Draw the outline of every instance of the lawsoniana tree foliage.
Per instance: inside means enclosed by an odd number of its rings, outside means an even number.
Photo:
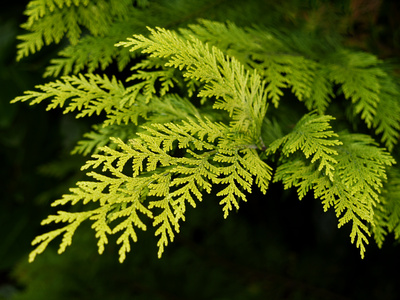
[[[52,59],[44,74],[49,80],[12,101],[46,105],[47,109],[60,109],[79,118],[95,117],[101,122],[85,135],[72,152],[90,156],[81,170],[87,172],[88,179],[77,183],[68,193],[51,204],[59,210],[43,220],[42,224],[60,223],[57,228],[40,235],[33,240],[34,249],[29,256],[32,262],[56,237],[62,237],[59,249],[60,254],[71,244],[75,232],[83,222],[89,222],[98,241],[98,251],[102,254],[111,234],[118,236],[119,259],[122,263],[138,237],[137,231],[155,227],[159,257],[184,225],[187,206],[196,207],[212,193],[218,198],[222,210],[221,217],[226,218],[243,203],[256,188],[263,193],[267,202],[270,182],[282,182],[282,188],[296,190],[300,200],[307,194],[312,194],[325,210],[334,210],[340,228],[347,223],[351,238],[363,257],[368,243],[373,238],[381,247],[388,233],[400,238],[400,175],[396,164],[399,156],[396,150],[400,128],[399,81],[388,63],[369,53],[343,46],[339,37],[302,26],[290,27],[272,12],[273,4],[263,1],[146,1],[110,0],[94,1],[32,0],[26,8],[27,21],[21,26],[27,31],[19,37],[17,60],[40,51],[46,45],[64,43],[56,58]]]

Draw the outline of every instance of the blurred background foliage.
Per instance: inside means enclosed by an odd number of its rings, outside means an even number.
[[[322,206],[310,197],[299,202],[295,194],[272,185],[266,197],[254,192],[247,203],[242,204],[239,212],[224,220],[217,202],[211,197],[189,212],[186,223],[176,241],[168,247],[161,260],[156,258],[156,243],[149,233],[139,237],[141,242],[135,246],[124,263],[119,265],[117,252],[112,241],[103,255],[99,257],[92,231],[82,227],[77,233],[73,245],[62,255],[57,255],[55,247],[48,250],[32,264],[27,263],[27,256],[31,249],[30,241],[41,232],[40,221],[50,213],[49,202],[56,199],[83,175],[76,171],[83,163],[83,157],[68,154],[90,125],[86,121],[78,120],[55,111],[47,112],[41,106],[11,105],[9,100],[38,84],[46,81],[42,78],[43,71],[50,59],[56,55],[59,46],[52,46],[18,63],[15,62],[16,36],[22,32],[19,26],[24,20],[23,12],[28,1],[13,1],[3,5],[0,11],[0,180],[0,299],[201,299],[400,299],[400,262],[399,255],[400,247],[389,238],[381,250],[373,244],[369,245],[365,260],[361,260],[357,249],[349,244],[348,233],[345,229],[337,230],[335,215],[322,212]],[[400,5],[398,1],[372,0],[284,0],[276,3],[274,12],[291,27],[305,23],[308,29],[334,35],[341,34],[347,46],[360,48],[398,63],[400,56]]]

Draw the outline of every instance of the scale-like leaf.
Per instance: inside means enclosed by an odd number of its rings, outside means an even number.
[[[296,125],[292,132],[282,138],[274,141],[267,150],[267,153],[275,153],[279,147],[282,147],[282,153],[287,156],[289,156],[299,150],[303,152],[306,158],[311,157],[311,163],[319,161],[318,170],[320,171],[325,170],[325,174],[333,181],[333,173],[335,169],[337,151],[333,147],[341,144],[341,142],[332,138],[339,136],[329,129],[331,129],[329,122],[334,119],[332,116],[321,116],[311,113],[304,116]]]

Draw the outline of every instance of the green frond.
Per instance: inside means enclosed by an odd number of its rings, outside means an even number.
[[[158,138],[160,144],[162,144],[162,149],[166,151],[172,150],[174,143],[177,141],[178,148],[186,148],[193,147],[198,150],[211,150],[215,149],[214,142],[217,139],[223,137],[223,134],[228,133],[228,128],[220,124],[211,123],[209,120],[203,121],[199,118],[197,123],[190,119],[188,121],[184,121],[182,125],[179,125],[174,123],[156,124],[151,124],[155,129],[151,128],[147,128],[149,132],[151,132],[153,137]]]
[[[114,218],[125,216],[128,216],[125,220],[120,223],[113,229],[112,234],[116,234],[118,232],[123,231],[123,232],[118,239],[116,243],[121,245],[119,252],[119,260],[122,264],[126,257],[126,253],[129,253],[131,249],[130,240],[137,243],[138,238],[135,230],[132,224],[141,229],[145,231],[147,229],[145,224],[140,220],[136,212],[136,208],[133,203],[130,207],[120,211],[120,213],[116,213],[113,217]]]
[[[165,61],[158,59],[147,59],[137,64],[131,69],[133,71],[138,70],[137,73],[132,74],[127,80],[132,81],[138,80],[142,83],[134,85],[128,89],[128,93],[136,94],[142,91],[142,93],[148,102],[154,95],[164,96],[178,81],[175,77],[175,70],[172,68],[162,68],[165,63]],[[158,83],[160,86],[158,89],[156,86]],[[150,71],[142,71],[147,69],[150,69]]]
[[[315,189],[315,195],[323,200],[324,209],[326,210],[330,207],[334,207],[339,221],[339,227],[351,221],[352,223],[352,228],[350,236],[353,243],[357,239],[356,245],[360,250],[362,258],[365,251],[365,246],[368,242],[367,237],[370,233],[364,221],[374,226],[374,213],[376,205],[380,202],[379,197],[383,183],[387,179],[386,170],[386,166],[390,166],[396,162],[390,155],[382,149],[377,147],[373,139],[366,135],[354,134],[343,135],[339,137],[343,144],[337,147],[338,153],[338,162],[336,166],[334,181],[328,185],[325,183]]]
[[[307,164],[304,159],[300,158],[292,158],[292,159],[285,161],[277,167],[274,177],[273,181],[275,182],[282,181],[285,190],[293,187],[297,188],[298,196],[300,200],[311,190],[313,189],[316,180],[320,178],[321,175],[313,164]]]
[[[90,116],[94,114],[99,115],[102,111],[109,112],[115,107],[118,107],[125,90],[122,84],[114,78],[110,79],[104,75],[102,78],[100,75],[88,74],[85,76],[80,74],[79,76],[66,76],[62,77],[62,81],[59,80],[42,85],[35,86],[40,92],[31,91],[25,92],[25,95],[15,98],[11,103],[29,101],[31,105],[40,103],[44,100],[51,100],[51,103],[47,105],[47,110],[54,109],[58,107],[63,108],[65,105],[64,113],[72,112],[77,110],[81,112],[76,117]]]
[[[92,227],[96,232],[100,254],[104,249],[104,245],[108,242],[107,235],[124,230],[117,242],[121,244],[120,253],[120,261],[124,260],[126,253],[130,251],[130,239],[135,242],[137,238],[134,227],[147,229],[136,213],[137,210],[154,219],[153,226],[157,228],[155,234],[159,236],[158,247],[158,255],[161,256],[169,241],[173,241],[175,234],[180,229],[179,220],[185,220],[186,204],[196,207],[196,201],[202,201],[202,191],[210,193],[213,184],[221,185],[222,189],[217,194],[221,199],[225,218],[233,207],[239,208],[239,199],[246,201],[245,191],[250,193],[254,178],[264,194],[271,177],[271,168],[261,160],[254,148],[248,148],[247,139],[243,140],[241,145],[238,141],[226,141],[230,139],[228,127],[222,124],[200,119],[189,119],[179,124],[175,123],[154,124],[150,127],[144,127],[145,131],[139,133],[137,138],[126,143],[117,138],[110,138],[116,146],[112,147],[104,146],[100,148],[101,153],[92,155],[91,159],[81,169],[96,168],[102,166],[103,172],[108,171],[111,175],[107,176],[94,172],[87,173],[96,181],[78,182],[78,188],[71,189],[72,195],[66,195],[53,205],[63,205],[68,203],[82,201],[84,205],[89,202],[100,203],[99,209],[89,219],[95,221]],[[178,156],[172,156],[175,144],[186,152]],[[126,220],[111,229],[109,222],[113,223],[125,216]],[[150,199],[147,207],[141,202],[145,197]],[[235,150],[227,148],[228,144],[237,145]],[[131,167],[127,170],[128,162]]]
[[[98,153],[99,149],[104,146],[114,147],[116,145],[110,141],[110,137],[117,137],[123,140],[127,140],[136,133],[137,127],[132,124],[126,125],[119,125],[115,124],[104,127],[100,125],[93,125],[93,131],[88,132],[83,135],[83,139],[79,141],[70,154],[81,154],[85,156]]]
[[[400,88],[398,83],[388,76],[380,81],[381,85],[380,101],[378,105],[376,110],[376,114],[374,118],[373,125],[376,134],[381,134],[381,140],[388,149],[390,151],[392,151],[394,147],[398,142],[400,135],[400,105],[398,101],[400,97]]]
[[[219,173],[219,177],[213,181],[216,183],[221,184],[226,187],[218,192],[216,196],[225,196],[219,203],[223,205],[224,217],[225,219],[233,208],[239,209],[239,204],[238,200],[247,201],[245,192],[251,193],[254,177],[255,177],[257,184],[262,192],[265,193],[271,178],[271,168],[260,159],[254,149],[234,150],[223,148],[219,148],[217,153],[213,158],[214,161],[219,163],[218,171]]]
[[[293,187],[297,189],[299,198],[302,199],[310,190],[314,190],[314,196],[321,199],[325,211],[332,207],[334,208],[339,221],[338,226],[340,227],[350,222],[353,224],[350,235],[352,244],[356,241],[356,245],[360,250],[361,256],[363,257],[370,232],[366,224],[367,223],[374,227],[374,216],[375,208],[380,202],[379,196],[384,182],[387,178],[386,171],[386,166],[391,166],[395,161],[390,155],[382,149],[377,147],[375,143],[369,136],[354,134],[340,134],[340,140],[342,144],[338,144],[334,147],[336,154],[335,158],[336,162],[331,176],[321,174],[319,169],[314,165],[300,156],[296,158],[285,158],[284,162],[277,168],[274,181],[282,181],[285,189]]]
[[[123,143],[121,139],[114,139],[114,141],[122,151],[117,151],[107,147],[102,147],[103,155],[93,155],[94,160],[88,162],[85,168],[90,167],[96,167],[103,163],[103,167],[122,180],[116,182],[117,178],[104,178],[104,180],[115,182],[116,190],[112,187],[108,188],[110,192],[114,194],[123,186],[125,181],[131,181],[136,182],[145,179],[145,184],[129,184],[133,188],[132,192],[139,198],[140,190],[145,188],[148,189],[146,196],[153,196],[162,199],[149,202],[148,209],[157,208],[162,209],[161,213],[154,217],[153,227],[159,226],[155,234],[160,236],[159,245],[159,257],[168,243],[168,239],[173,240],[174,236],[173,229],[178,232],[179,228],[178,220],[182,218],[184,201],[188,201],[193,205],[193,200],[190,193],[194,191],[199,198],[199,189],[194,185],[193,181],[200,181],[200,190],[204,184],[204,180],[200,175],[195,178],[186,178],[186,182],[178,178],[171,182],[171,174],[179,171],[182,166],[178,163],[179,159],[170,156],[160,148],[161,144],[163,140],[162,136],[156,136],[156,131],[151,129],[150,134],[141,134],[142,140],[133,140],[128,144]],[[156,173],[148,177],[141,177],[142,173],[150,172],[156,170],[159,163],[163,166],[168,166],[174,164],[176,170],[172,169],[166,173]],[[126,177],[120,173],[122,169],[131,158],[132,160],[133,178]],[[128,247],[125,241],[120,254],[122,260]],[[180,189],[176,189],[172,192],[170,189],[178,185],[184,185]],[[187,189],[186,193],[184,192],[185,184]]]
[[[243,191],[251,192],[251,186],[253,182],[253,179],[250,172],[244,168],[240,163],[240,157],[238,151],[231,151],[224,149],[226,151],[219,151],[213,159],[223,165],[219,168],[221,175],[217,182],[227,187],[217,193],[217,196],[225,196],[219,203],[223,206],[224,218],[228,217],[229,211],[233,209],[233,205],[237,209],[239,209],[239,204],[238,199],[242,199],[243,201],[247,201],[246,197]]]
[[[400,215],[400,204],[398,198],[394,200],[392,200],[392,202],[390,205],[392,210],[388,210],[391,212],[389,218],[388,223],[389,227],[388,229],[389,231],[394,233],[395,240],[400,238],[400,221],[399,223]]]
[[[343,50],[337,53],[337,62],[331,66],[329,76],[334,83],[341,85],[341,90],[346,98],[352,101],[355,114],[359,114],[368,127],[372,127],[377,107],[380,101],[381,83],[380,85],[381,78],[385,78],[386,74],[379,66],[380,62],[374,55],[358,52],[352,52]]]
[[[29,254],[29,261],[32,262],[38,254],[41,254],[46,248],[50,242],[59,236],[63,235],[59,248],[58,253],[60,254],[64,252],[67,246],[71,245],[73,236],[77,228],[80,224],[91,216],[94,212],[85,212],[71,213],[62,211],[58,211],[58,215],[50,215],[40,224],[45,225],[53,222],[56,223],[62,222],[64,223],[68,222],[69,224],[59,229],[53,230],[38,236],[32,241],[32,245],[37,245],[35,249]]]
[[[108,245],[108,240],[107,235],[109,235],[113,232],[107,223],[107,220],[109,211],[109,207],[107,206],[102,206],[98,214],[95,214],[90,217],[90,220],[95,220],[91,227],[93,229],[96,231],[95,237],[98,239],[98,244],[97,242],[98,250],[99,254],[102,254],[104,252],[104,248],[107,243]]]
[[[341,135],[340,138],[343,143],[344,144],[338,148],[341,153],[341,159],[337,169],[337,171],[342,179],[342,182],[346,185],[352,186],[353,191],[358,192],[369,193],[372,197],[378,201],[378,196],[374,196],[372,190],[377,191],[379,194],[383,184],[382,182],[387,179],[386,174],[386,166],[390,166],[396,163],[393,157],[382,149],[377,147],[377,145],[370,136],[358,134],[347,135]],[[371,190],[365,186],[371,187]]]
[[[128,88],[123,97],[120,101],[118,106],[107,114],[107,119],[104,121],[103,126],[117,125],[124,124],[128,125],[132,123],[137,126],[140,123],[144,124],[162,123],[174,121],[179,121],[186,118],[197,117],[200,115],[196,107],[187,99],[174,94],[169,94],[161,98],[154,96],[150,100],[140,94],[132,93],[132,90]]]
[[[385,208],[386,204],[387,206],[386,200],[384,197],[380,197],[380,201],[376,206],[374,210],[374,221],[373,219],[374,226],[370,226],[370,230],[376,243],[380,249],[382,247],[386,237],[388,233],[387,224],[387,213],[388,213]]]
[[[45,76],[64,76],[15,98],[12,102],[47,103],[47,110],[59,108],[65,113],[75,112],[77,118],[97,116],[104,119],[80,140],[72,152],[92,156],[80,169],[88,171],[88,180],[79,182],[51,206],[80,204],[85,209],[77,212],[60,211],[44,220],[42,224],[61,223],[62,227],[37,237],[33,242],[36,247],[29,256],[32,262],[56,237],[61,237],[59,252],[63,252],[71,243],[73,234],[83,221],[90,222],[96,236],[99,253],[103,253],[110,235],[118,235],[119,259],[122,263],[138,238],[137,229],[146,230],[149,218],[157,236],[158,257],[162,256],[166,246],[173,241],[187,215],[187,207],[194,207],[213,191],[218,198],[225,218],[245,200],[255,187],[265,194],[272,178],[271,160],[277,164],[273,181],[281,181],[285,189],[295,188],[300,200],[311,191],[321,202],[324,210],[335,209],[339,228],[349,223],[351,242],[356,244],[363,258],[371,233],[380,247],[387,233],[394,232],[395,238],[400,238],[399,175],[393,170],[394,158],[377,144],[371,136],[355,133],[334,133],[330,123],[344,114],[336,114],[341,101],[347,99],[352,112],[363,120],[372,134],[381,135],[381,142],[392,152],[398,142],[400,128],[399,83],[376,56],[347,49],[336,43],[298,30],[291,31],[263,25],[243,28],[232,22],[201,20],[184,28],[185,24],[212,11],[215,20],[226,19],[231,4],[207,0],[163,1],[155,2],[122,0],[31,0],[26,10],[27,20],[22,27],[27,31],[19,37],[17,60],[38,51],[47,45],[69,40],[46,70]],[[114,77],[92,74],[97,70],[115,66],[121,71],[131,64],[130,73],[121,75],[126,79],[123,83]],[[309,112],[304,115],[291,106],[293,99],[302,103]],[[254,9],[250,2],[231,5]],[[267,108],[270,102],[274,106],[266,119]]]
[[[71,44],[60,50],[58,57],[51,60],[50,65],[46,69],[44,76],[53,76],[75,74],[82,72],[86,72],[90,73],[99,69],[104,70],[114,62],[117,64],[119,71],[122,71],[131,61],[135,56],[131,52],[116,48],[113,45],[134,33],[140,34],[145,32],[145,25],[152,27],[158,26],[165,27],[174,27],[183,23],[191,23],[196,22],[196,19],[202,15],[207,16],[207,12],[213,9],[213,6],[219,5],[209,0],[190,0],[180,1],[173,6],[169,1],[159,1],[150,5],[147,1],[136,1],[136,8],[129,0],[123,1],[118,1],[114,0],[104,6],[104,11],[108,5],[115,8],[111,8],[112,15],[116,15],[110,21],[107,28],[103,28],[102,35],[97,35],[90,31],[90,34],[81,35],[77,43]],[[176,14],[180,14],[183,22],[176,23]],[[226,18],[226,9],[221,15],[222,20]],[[37,51],[34,49],[25,53],[26,56],[30,53]],[[41,36],[37,36],[37,41],[41,42]]]
[[[131,90],[125,88],[122,84],[114,78],[110,79],[104,75],[103,77],[99,75],[87,74],[86,76],[82,75],[76,76],[66,76],[62,77],[62,81],[59,80],[42,85],[35,86],[40,91],[27,91],[24,96],[16,97],[12,102],[22,102],[29,101],[31,105],[40,103],[46,100],[51,102],[47,106],[47,110],[59,107],[64,109],[64,113],[78,111],[77,118],[99,115],[104,112],[107,118],[104,122],[102,126],[115,126],[114,129],[99,129],[103,135],[107,132],[112,132],[116,134],[115,128],[121,128],[121,124],[127,125],[131,123],[138,125],[139,122],[163,122],[181,119],[187,117],[200,116],[194,105],[187,100],[176,95],[170,94],[162,98],[152,97],[149,105],[149,99],[137,94],[133,95]],[[93,148],[93,143],[98,136],[94,131],[85,136],[93,141],[87,142],[83,141],[73,152],[81,152]],[[103,136],[103,142],[101,143],[105,144]]]
[[[147,135],[141,135],[149,141],[155,142],[157,146],[165,151],[171,151],[173,143],[177,142],[178,148],[187,149],[187,154],[192,157],[183,157],[175,161],[190,165],[190,167],[185,167],[178,165],[169,171],[180,175],[171,182],[171,186],[181,186],[169,195],[176,197],[174,201],[178,208],[175,214],[181,220],[185,207],[184,201],[188,201],[193,207],[195,203],[192,199],[192,194],[201,202],[201,190],[204,189],[209,192],[211,187],[209,181],[217,184],[221,184],[226,187],[216,195],[226,197],[220,201],[224,206],[224,216],[228,216],[228,211],[232,208],[232,204],[238,208],[238,203],[235,197],[239,197],[245,201],[245,196],[238,186],[239,186],[250,193],[253,180],[253,176],[257,170],[263,171],[255,176],[262,189],[266,189],[270,176],[270,170],[268,166],[257,161],[255,152],[246,151],[245,161],[239,153],[240,149],[233,151],[222,146],[226,144],[224,140],[226,133],[226,128],[214,123],[201,121],[198,125],[191,119],[188,123],[184,122],[182,127],[172,123],[162,125],[160,124],[153,125],[157,130],[150,129],[152,139]],[[207,151],[200,155],[188,150],[192,147],[198,151]],[[249,168],[247,160],[251,158],[255,160]],[[163,197],[165,192],[160,186],[157,191],[162,192]],[[217,165],[211,164],[208,159],[212,159]],[[219,133],[218,137],[209,134],[211,133]],[[222,141],[216,145],[209,143],[214,143],[219,140]],[[255,165],[257,166],[256,171],[251,167]],[[153,163],[150,170],[153,170],[155,164]]]
[[[282,147],[282,153],[287,156],[289,156],[298,150],[301,150],[307,158],[311,157],[311,163],[319,162],[318,170],[320,171],[325,170],[325,174],[333,181],[333,173],[337,162],[336,158],[337,152],[333,147],[341,144],[341,142],[331,138],[338,137],[338,135],[329,129],[331,128],[329,121],[335,119],[331,116],[320,116],[313,113],[309,113],[304,116],[296,125],[292,132],[282,138],[274,141],[267,150],[267,154],[275,153],[278,148]]]
[[[240,61],[244,63],[246,62],[245,49],[249,49],[252,53],[262,51],[264,45],[261,45],[260,41],[259,32],[254,33],[255,29],[254,28],[252,33],[248,28],[242,28],[229,21],[223,22],[213,21],[205,19],[200,19],[197,24],[189,24],[187,28],[180,28],[179,31],[186,39],[190,40],[193,35],[203,42],[209,44],[216,46],[225,52],[227,52],[234,56]],[[269,36],[272,44],[276,45],[274,40]]]
[[[270,56],[266,54],[254,55],[254,60],[262,60],[262,63],[258,69],[262,68],[261,75],[266,78],[267,84],[266,90],[269,100],[270,98],[275,107],[278,107],[280,99],[284,94],[283,89],[290,88],[297,98],[301,101],[311,97],[312,90],[316,65],[316,63],[299,55],[283,54],[277,54]]]
[[[105,35],[109,30],[110,26],[114,20],[124,18],[132,3],[128,0],[118,1],[108,1],[104,0],[98,1],[91,1],[87,0],[79,1],[60,1],[34,0],[29,2],[25,12],[28,18],[27,21],[20,26],[29,32],[18,36],[21,41],[18,45],[17,61],[40,50],[44,45],[48,45],[54,43],[58,44],[64,37],[68,38],[69,42],[73,45],[77,44],[81,36],[83,30],[87,29],[92,35],[97,36]]]
[[[285,33],[266,28],[240,28],[231,22],[223,23],[205,20],[200,20],[199,24],[189,25],[189,29],[181,29],[182,34],[189,40],[194,36],[203,42],[211,44],[228,53],[237,59],[248,69],[256,69],[266,82],[266,90],[267,98],[271,100],[275,107],[278,107],[280,99],[284,94],[283,89],[290,88],[300,101],[308,100],[308,106],[312,105],[310,109],[325,109],[331,92],[330,86],[327,81],[319,82],[323,80],[318,76],[317,69],[318,65],[316,61],[310,59],[298,51],[293,51],[292,42],[285,35]],[[310,102],[309,98],[313,98]]]
[[[159,226],[156,231],[155,235],[160,237],[157,243],[158,249],[158,255],[159,259],[164,251],[164,247],[168,245],[169,240],[172,242],[175,236],[174,231],[179,232],[179,224],[175,217],[172,207],[172,200],[170,195],[166,192],[166,196],[160,200],[156,201],[151,201],[149,204],[149,210],[155,207],[162,210],[162,212],[154,217],[153,225],[154,227]],[[170,181],[169,176],[163,178]],[[169,185],[169,182],[165,184]]]
[[[79,42],[73,45],[69,45],[61,50],[58,54],[58,57],[51,59],[43,75],[45,77],[57,77],[60,75],[78,74],[80,72],[84,72],[91,73],[99,69],[104,70],[108,67],[116,60],[119,71],[122,71],[134,57],[132,53],[115,48],[114,44],[131,33],[131,30],[125,32],[124,31],[118,39],[113,32],[105,37],[85,36],[80,38]]]
[[[215,97],[216,101],[213,107],[215,109],[220,109],[228,111],[233,120],[234,124],[245,131],[250,124],[256,127],[254,132],[259,132],[263,118],[267,109],[266,101],[266,97],[263,91],[263,83],[259,75],[255,72],[251,74],[245,71],[243,66],[236,59],[227,57],[219,50],[215,47],[209,48],[208,45],[193,37],[191,40],[186,40],[174,32],[159,28],[157,30],[149,29],[151,33],[150,39],[140,35],[136,35],[125,42],[118,43],[117,46],[130,47],[130,51],[140,50],[145,54],[150,53],[150,57],[167,59],[165,66],[173,67],[179,70],[184,70],[183,76],[189,78],[205,83],[204,88],[197,94],[201,97]]]
[[[200,202],[202,199],[202,195],[201,190],[205,189],[209,192],[211,188],[211,184],[202,177],[206,174],[201,174],[201,168],[186,168],[182,167],[173,171],[181,173],[179,174],[184,174],[187,176],[177,177],[171,182],[170,187],[175,186],[178,188],[171,193],[171,197],[176,197],[174,203],[177,209],[176,210],[180,214],[177,214],[177,219],[185,220],[184,212],[186,211],[185,206],[186,200],[192,207],[196,207],[196,203],[193,199],[193,194]],[[194,163],[197,165],[201,163],[196,160]],[[199,187],[194,183],[196,182],[199,186]]]
[[[70,245],[72,236],[79,225],[85,220],[89,220],[93,221],[92,228],[96,231],[99,253],[103,253],[105,244],[108,243],[107,235],[114,234],[120,231],[124,231],[116,242],[121,245],[119,253],[121,262],[125,259],[126,253],[130,251],[129,241],[130,237],[135,243],[138,240],[133,225],[138,228],[146,231],[146,226],[139,217],[138,212],[140,212],[148,217],[153,218],[152,212],[141,203],[141,194],[144,188],[149,184],[149,180],[145,181],[141,180],[123,180],[125,177],[118,179],[92,173],[91,174],[98,182],[78,182],[79,189],[70,190],[75,193],[74,197],[70,195],[65,195],[63,200],[53,205],[65,204],[72,198],[79,198],[85,204],[89,202],[95,202],[99,201],[99,207],[93,210],[76,213],[59,212],[59,215],[49,217],[43,221],[43,225],[52,222],[68,222],[69,224],[58,230],[52,231],[47,235],[40,236],[33,242],[36,244],[41,242],[36,250],[32,254],[32,260],[38,254],[42,252],[49,242],[59,235],[65,234],[59,251],[63,252],[68,245]],[[112,229],[109,222],[114,222],[121,219],[125,219]],[[118,203],[126,203],[123,205],[115,205]],[[137,190],[131,190],[130,188],[135,187]]]
[[[211,182],[215,182],[219,171],[217,167],[211,164],[209,160],[212,153],[206,153],[202,155],[198,155],[188,149],[188,153],[194,157],[181,159],[181,162],[185,162],[185,165],[178,165],[173,171],[177,176],[172,181],[170,185],[172,187],[177,187],[170,195],[175,198],[174,204],[177,214],[177,219],[185,220],[184,214],[185,212],[185,202],[187,201],[192,207],[196,207],[196,203],[193,198],[194,195],[198,201],[202,201],[203,196],[202,191],[204,190],[210,194],[212,186]]]
[[[333,83],[329,79],[328,73],[326,69],[319,64],[314,70],[312,79],[310,83],[310,93],[304,97],[304,102],[309,111],[316,110],[320,114],[324,113],[328,107],[330,103],[332,98],[334,98],[333,87]]]
[[[374,222],[375,226],[372,227],[372,231],[374,235],[375,240],[380,248],[382,247],[385,237],[389,233],[393,233],[396,240],[400,238],[400,172],[396,169],[390,169],[388,173],[388,180],[384,185],[382,194],[379,202],[375,211],[374,218]]]
[[[272,171],[271,167],[264,162],[257,153],[255,149],[248,148],[241,151],[245,155],[241,159],[242,165],[255,177],[255,181],[257,185],[262,193],[266,194],[271,178]]]
[[[35,260],[36,256],[42,253],[47,247],[49,243],[64,232],[68,230],[69,229],[64,227],[59,229],[47,232],[36,237],[32,242],[32,246],[39,244],[35,249],[30,252],[29,257],[29,262],[33,262]]]

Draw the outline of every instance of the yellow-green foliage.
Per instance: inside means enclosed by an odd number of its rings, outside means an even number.
[[[149,28],[146,34],[128,34],[124,22],[130,24],[132,15],[146,16],[153,4],[133,6],[130,1],[32,1],[27,8],[28,20],[24,27],[32,32],[21,36],[18,59],[40,49],[44,43],[58,43],[66,33],[71,44],[60,53],[62,58],[53,60],[45,75],[65,74],[57,80],[36,87],[36,91],[29,91],[12,102],[25,101],[35,104],[48,101],[47,109],[62,108],[64,113],[77,112],[76,117],[104,116],[104,123],[95,126],[76,147],[74,152],[93,155],[82,168],[91,179],[80,182],[52,206],[81,204],[88,209],[76,212],[59,211],[45,219],[41,224],[64,223],[62,227],[36,237],[30,261],[45,250],[50,241],[61,235],[60,254],[71,242],[75,231],[84,220],[91,222],[98,241],[99,254],[103,252],[109,235],[118,234],[120,261],[124,261],[131,248],[131,241],[137,242],[137,229],[146,230],[150,218],[158,236],[158,257],[179,231],[188,205],[195,207],[210,192],[219,197],[225,219],[256,188],[266,195],[270,181],[283,183],[285,189],[296,188],[300,200],[310,191],[321,202],[324,210],[333,209],[338,219],[338,227],[351,222],[351,241],[355,242],[363,258],[371,232],[380,246],[387,232],[394,232],[397,239],[400,235],[399,173],[395,168],[395,153],[390,154],[399,139],[400,121],[399,82],[374,55],[344,48],[338,44],[297,32],[273,30],[265,26],[242,28],[231,22],[225,23],[203,20],[178,30],[169,30],[159,27]],[[116,76],[92,74],[101,64],[104,69],[114,59],[122,70],[131,60],[134,64],[127,80],[118,80]],[[303,107],[305,113],[287,127],[282,121],[290,107],[285,101],[295,98]],[[90,38],[93,42],[92,56],[74,56],[71,52],[83,53]],[[343,101],[348,109],[347,115],[334,109],[336,102]],[[118,43],[110,38],[114,31],[124,36]],[[101,18],[94,20],[87,11],[96,11]],[[81,25],[91,33],[81,38]],[[210,5],[209,1],[197,1],[197,6]],[[68,74],[88,68],[86,74]],[[100,54],[101,47],[112,49]],[[381,146],[373,139],[380,136]],[[128,30],[134,33],[135,25]],[[343,124],[336,125],[341,117]],[[364,128],[357,119],[364,121]]]

